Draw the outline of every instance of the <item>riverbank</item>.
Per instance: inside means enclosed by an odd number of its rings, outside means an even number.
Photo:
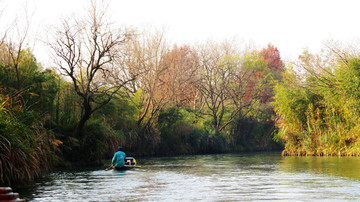
[[[353,151],[332,151],[329,152],[325,151],[311,152],[313,151],[292,151],[284,150],[281,152],[282,156],[316,156],[323,157],[321,156],[328,157],[334,156],[343,157],[360,157],[360,151],[355,152]]]

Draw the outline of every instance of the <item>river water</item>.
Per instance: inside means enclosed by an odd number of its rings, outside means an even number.
[[[303,201],[326,200],[333,201],[360,200],[360,158],[350,157],[283,157],[278,153],[241,153],[235,154],[201,155],[189,156],[136,159],[141,167],[125,171],[108,171],[98,168],[79,170],[58,171],[50,174],[26,190],[20,191],[20,197],[32,201],[165,201],[190,201],[194,200],[217,201],[259,201],[264,200]]]

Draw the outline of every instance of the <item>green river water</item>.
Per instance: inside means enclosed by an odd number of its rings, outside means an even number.
[[[239,153],[233,154],[203,155],[136,159],[141,167],[125,171],[106,171],[101,168],[96,168],[77,170],[58,171],[52,173],[25,189],[18,190],[20,197],[30,201],[191,201],[195,200],[214,201],[261,201],[265,200],[302,201],[340,201],[353,200],[360,201],[360,158],[354,157],[283,157],[278,153]]]

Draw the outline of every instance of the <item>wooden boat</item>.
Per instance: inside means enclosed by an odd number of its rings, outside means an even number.
[[[140,167],[136,165],[136,159],[133,157],[125,157],[125,164],[124,166],[119,168],[115,168],[115,170],[127,170],[135,168],[139,168]]]
[[[19,194],[13,192],[11,187],[0,187],[0,201],[19,201],[23,202],[26,200],[19,198]]]
[[[125,170],[129,170],[135,168],[140,168],[140,166],[137,166],[136,161],[137,160],[133,157],[125,157],[125,164],[124,166],[119,168],[112,167],[109,169],[113,168],[112,169],[120,171]]]
[[[131,166],[127,165],[122,166],[124,167],[117,168],[113,168],[118,171],[129,170],[136,168],[140,168],[140,166],[133,166],[129,165]]]

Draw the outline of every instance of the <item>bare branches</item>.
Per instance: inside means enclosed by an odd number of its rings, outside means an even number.
[[[164,31],[155,30],[155,32],[150,34],[148,33],[143,34],[142,37],[132,39],[129,43],[127,51],[127,57],[123,61],[130,69],[130,74],[141,74],[136,81],[132,82],[132,92],[136,93],[140,88],[142,92],[142,102],[138,104],[143,108],[138,115],[138,126],[142,126],[145,129],[153,124],[159,112],[169,101],[169,95],[164,90],[162,81],[160,80],[168,68],[165,64],[164,57],[168,51],[168,48],[165,40]]]
[[[230,47],[225,44],[217,44],[209,42],[203,47],[200,47],[199,54],[199,63],[200,79],[197,85],[197,88],[202,96],[204,101],[205,105],[209,111],[208,114],[205,110],[204,114],[212,117],[216,132],[216,133],[220,132],[232,121],[236,114],[236,113],[233,114],[225,120],[224,119],[225,112],[231,99],[228,88],[231,84],[233,77],[231,76],[235,64],[230,60],[232,59],[228,58],[227,59],[228,53],[235,53]]]
[[[305,74],[302,75],[306,78],[312,77],[312,80],[307,79],[306,85],[315,85],[327,87],[336,87],[339,79],[335,75],[335,69],[339,66],[339,61],[348,68],[349,57],[350,59],[351,54],[343,49],[339,43],[329,42],[325,44],[326,51],[325,55],[319,54],[311,54],[307,52],[300,56],[299,55],[299,60],[295,65],[299,68],[305,70]]]
[[[23,11],[21,16],[16,16],[12,18],[14,19],[11,23],[5,30],[4,33],[1,33],[0,41],[0,45],[5,51],[1,58],[5,64],[8,64],[8,68],[13,68],[15,72],[16,84],[15,88],[19,91],[23,90],[24,85],[25,81],[20,81],[20,76],[26,76],[26,72],[20,73],[19,64],[21,59],[22,53],[25,49],[25,45],[29,42],[28,35],[29,33],[32,16],[29,12],[27,6],[24,6]],[[3,13],[5,8],[5,7],[0,9],[0,18]]]
[[[98,5],[96,1],[91,1],[90,9],[88,11],[88,15],[83,18],[79,18],[72,20],[63,20],[62,27],[57,29],[55,42],[48,44],[52,50],[54,61],[62,74],[70,78],[77,94],[82,98],[84,113],[76,131],[77,135],[85,122],[90,118],[91,114],[102,107],[109,102],[116,93],[134,80],[137,74],[129,74],[129,69],[121,63],[117,63],[118,58],[122,57],[119,53],[129,35],[128,34],[113,28],[106,17],[106,9],[102,5]]]
[[[273,75],[279,73],[270,68],[263,57],[256,51],[250,51],[244,55],[233,49],[233,44],[229,44],[225,43],[221,44],[208,43],[198,51],[199,57],[199,63],[200,79],[196,86],[202,98],[201,99],[205,108],[201,113],[212,118],[212,122],[215,129],[215,133],[220,133],[236,119],[240,122],[252,112],[253,112],[255,107],[260,107],[261,104],[267,103],[272,94],[272,86]]]

